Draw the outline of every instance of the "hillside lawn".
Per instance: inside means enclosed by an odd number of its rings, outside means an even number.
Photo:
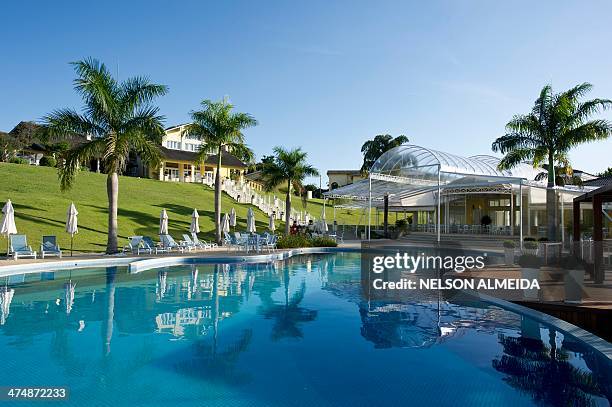
[[[73,188],[61,193],[56,168],[4,163],[0,163],[0,205],[11,199],[14,206],[18,233],[26,234],[33,249],[38,251],[42,235],[56,235],[61,248],[65,251],[70,247],[70,237],[65,231],[66,213],[70,203],[74,202],[79,212],[78,220],[79,232],[74,239],[74,251],[79,252],[102,252],[106,249],[107,231],[107,212],[106,175],[84,171],[77,174]],[[122,176],[119,180],[119,200],[118,221],[120,246],[127,244],[127,237],[134,235],[147,235],[158,241],[159,219],[161,210],[166,208],[169,218],[169,233],[176,239],[180,239],[183,233],[188,233],[192,212],[196,207],[200,215],[200,238],[211,240],[214,235],[214,191],[209,187],[199,184],[176,183]],[[239,204],[223,193],[222,202],[223,213],[228,213],[233,206],[237,214],[237,231],[246,230],[246,215],[249,205]],[[300,198],[294,197],[292,203],[297,210],[305,209],[318,219],[322,210],[322,200],[311,200],[304,209]],[[340,223],[353,224],[359,220],[360,211],[336,210],[336,217]],[[268,217],[255,207],[257,232],[267,231]],[[7,240],[4,236],[0,238],[0,254],[6,254]],[[333,210],[330,206],[326,211],[326,218],[331,224]],[[277,220],[276,229],[282,231],[284,223]]]

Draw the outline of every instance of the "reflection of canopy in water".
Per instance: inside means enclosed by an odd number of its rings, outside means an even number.
[[[399,303],[379,302],[368,303],[364,301],[359,304],[362,323],[362,335],[368,340],[372,341],[377,348],[389,348],[393,347],[408,348],[418,348],[431,346],[442,341],[462,334],[465,329],[492,330],[499,327],[516,325],[516,321],[507,319],[508,313],[500,312],[495,308],[471,308],[443,301],[397,302]]]

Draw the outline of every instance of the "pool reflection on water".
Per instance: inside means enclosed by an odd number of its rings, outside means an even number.
[[[277,263],[181,266],[130,274],[124,268],[66,271],[9,277],[0,290],[0,345],[4,359],[0,380],[2,386],[67,386],[70,390],[70,405],[272,405],[608,405],[612,392],[611,362],[577,340],[521,315],[466,298],[445,298],[441,292],[426,298],[390,302],[365,300],[361,297],[359,255],[350,253],[298,257]]]

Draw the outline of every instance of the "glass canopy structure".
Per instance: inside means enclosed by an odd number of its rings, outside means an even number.
[[[516,222],[522,233],[523,206],[532,201],[530,196],[524,201],[524,187],[546,189],[546,181],[538,181],[537,176],[543,171],[524,162],[509,170],[498,169],[500,159],[492,156],[480,155],[465,157],[410,144],[403,144],[384,153],[371,167],[368,178],[327,192],[325,198],[360,201],[362,206],[371,209],[373,205],[379,207],[385,202],[385,207],[400,208],[415,212],[414,208],[420,208],[435,213],[437,234],[439,240],[440,232],[441,200],[447,205],[446,211],[449,212],[448,205],[456,201],[456,196],[460,194],[473,196],[477,194],[505,194],[504,202],[509,202],[506,214],[500,213],[494,214],[503,216],[511,232]],[[465,200],[465,216],[462,223],[480,222],[480,217],[487,213],[469,214]],[[584,193],[575,187],[563,187],[563,192]],[[445,216],[445,222],[452,222],[452,216]],[[371,222],[368,215],[368,237]],[[487,211],[489,207],[488,202],[482,211]],[[498,208],[497,212],[503,211]]]

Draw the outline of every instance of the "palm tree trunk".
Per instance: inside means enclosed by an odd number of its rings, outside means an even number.
[[[117,242],[118,226],[117,214],[118,212],[118,174],[115,172],[110,172],[107,177],[107,186],[108,208],[108,232],[106,253],[109,254],[117,253],[118,241]]]
[[[217,169],[215,179],[215,232],[216,240],[217,244],[222,245],[221,230],[221,178],[220,174],[222,161],[221,153],[222,148],[219,144],[218,152],[218,156]]]
[[[555,180],[554,158],[552,153],[550,153],[548,158],[548,178],[546,196],[547,227],[547,237],[549,241],[556,241],[557,239],[556,205]]]
[[[285,235],[289,235],[290,226],[291,200],[291,180],[288,180],[288,184],[286,198],[285,219]]]

